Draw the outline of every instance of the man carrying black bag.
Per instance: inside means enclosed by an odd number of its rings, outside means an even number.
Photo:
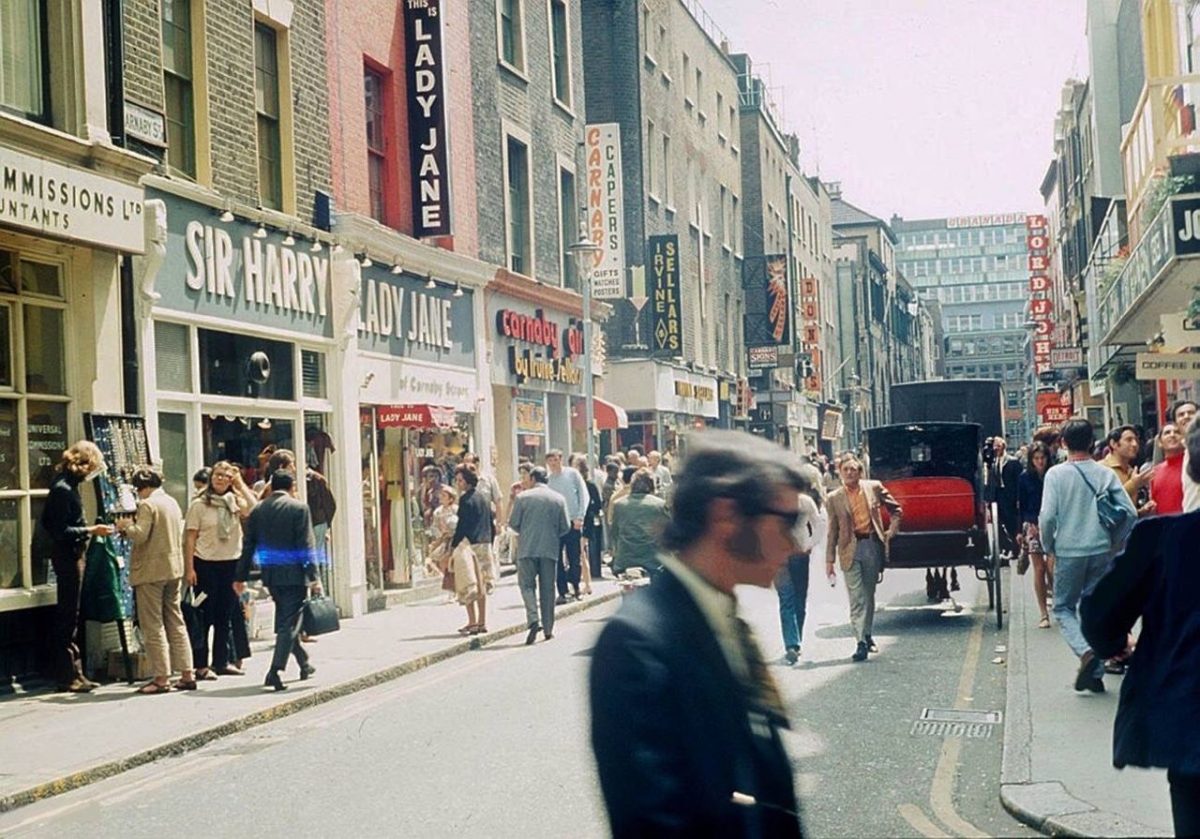
[[[305,680],[316,671],[299,641],[306,597],[310,590],[315,596],[322,591],[317,572],[315,545],[309,508],[295,496],[295,474],[280,469],[271,476],[271,495],[254,507],[244,524],[242,553],[238,568],[237,580],[247,581],[253,560],[257,560],[263,581],[275,602],[275,627],[276,639],[273,657],[264,685],[278,691],[286,689],[280,674],[286,667],[289,653],[295,657],[300,669],[300,679]]]

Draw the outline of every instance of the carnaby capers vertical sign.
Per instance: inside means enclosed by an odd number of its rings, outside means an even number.
[[[448,168],[448,139],[446,130],[445,83],[440,7],[441,0],[402,0],[405,24],[407,95],[414,229],[415,237],[450,235],[451,231],[450,208],[450,180]]]

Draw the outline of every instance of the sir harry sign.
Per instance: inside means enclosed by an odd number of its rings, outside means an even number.
[[[415,237],[442,236],[451,234],[448,156],[445,110],[445,94],[440,7],[441,0],[403,0],[406,51],[410,156],[413,194],[414,233]]]

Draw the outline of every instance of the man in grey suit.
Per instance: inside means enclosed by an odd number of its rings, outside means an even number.
[[[547,470],[536,466],[530,473],[532,487],[523,491],[516,497],[507,525],[518,534],[516,560],[519,586],[524,602],[528,622],[527,645],[533,644],[540,629],[547,641],[553,637],[557,569],[562,539],[571,529],[566,503],[562,495],[549,488]],[[538,607],[539,594],[541,607],[540,623]]]
[[[287,470],[278,470],[271,477],[271,494],[253,508],[243,527],[243,548],[238,569],[238,580],[247,581],[252,561],[257,557],[263,581],[275,602],[275,649],[264,685],[278,691],[286,689],[279,673],[286,668],[289,653],[294,655],[299,666],[301,680],[305,680],[316,671],[299,641],[304,605],[308,590],[318,595],[322,589],[317,574],[315,544],[309,507],[295,496],[295,474]]]

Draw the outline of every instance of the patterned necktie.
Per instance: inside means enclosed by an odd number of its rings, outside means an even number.
[[[737,629],[738,640],[748,669],[748,682],[746,686],[751,694],[750,699],[752,707],[772,718],[779,727],[790,729],[790,725],[780,692],[766,665],[753,632],[749,625],[740,618],[734,617],[734,624]]]

